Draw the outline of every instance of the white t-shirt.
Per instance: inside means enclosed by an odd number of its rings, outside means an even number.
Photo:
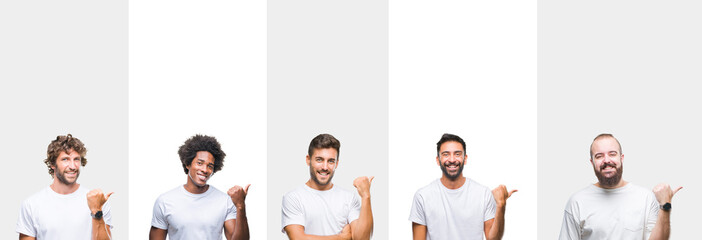
[[[612,189],[606,189],[591,185],[572,195],[566,205],[559,240],[613,239],[622,240],[637,240],[648,239],[656,223],[659,205],[652,191],[629,183],[623,187]]]
[[[458,189],[448,189],[437,179],[428,185],[418,190],[415,195],[410,215],[409,220],[415,223],[427,226],[427,240],[436,239],[483,239],[484,233],[484,222],[494,218],[496,209],[496,204],[494,198],[490,189],[476,182],[469,179]]]
[[[70,194],[60,194],[55,192],[48,186],[30,197],[22,203],[16,228],[16,232],[29,236],[34,237],[39,240],[66,239],[87,240],[91,239],[92,231],[92,221],[91,212],[87,203],[87,194],[89,190],[81,185],[76,191]],[[112,228],[110,208],[110,201],[108,200],[102,207],[104,222]]]
[[[296,224],[304,226],[306,234],[321,236],[325,236],[334,235],[340,233],[344,226],[359,218],[361,206],[360,198],[354,192],[342,189],[334,185],[330,190],[323,191],[315,190],[305,184],[284,195],[282,203],[282,230],[285,234],[284,226]]]
[[[189,240],[193,239],[204,240],[221,239],[223,230],[224,222],[231,219],[236,219],[236,209],[229,195],[221,191],[210,185],[207,191],[201,194],[194,194],[187,191],[184,186],[180,186],[159,196],[154,205],[151,226],[161,229],[167,230],[168,235],[170,240]]]

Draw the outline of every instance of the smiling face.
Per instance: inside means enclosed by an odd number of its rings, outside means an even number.
[[[81,162],[82,158],[79,153],[71,149],[67,152],[61,152],[57,158],[55,162],[54,166],[50,167],[54,170],[54,177],[59,183],[70,186],[75,184],[80,173]]]
[[[192,184],[198,188],[203,188],[207,186],[207,182],[213,173],[214,171],[214,164],[215,160],[212,154],[206,151],[198,151],[195,157],[189,166],[187,166],[188,172],[188,184]]]
[[[461,143],[454,141],[448,141],[441,144],[439,151],[439,155],[437,158],[437,163],[440,167],[445,177],[451,180],[455,180],[462,176],[462,172],[465,162],[466,158],[466,154],[463,149],[463,145]]]
[[[621,152],[621,148],[617,140],[612,137],[603,137],[595,140],[592,145],[591,150],[592,155],[590,160],[592,164],[600,186],[604,188],[613,188],[618,186],[621,182],[623,171],[623,162],[624,156]]]
[[[311,156],[308,155],[306,158],[306,162],[310,169],[310,180],[313,180],[308,182],[308,186],[318,190],[327,190],[331,188],[332,184],[330,184],[334,174],[336,168],[338,163],[338,153],[336,149],[332,148],[324,148],[320,149],[314,149]]]

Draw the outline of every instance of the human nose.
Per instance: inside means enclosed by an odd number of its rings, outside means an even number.
[[[79,161],[69,161],[68,166],[68,168],[72,170],[76,169],[79,163],[77,162]]]

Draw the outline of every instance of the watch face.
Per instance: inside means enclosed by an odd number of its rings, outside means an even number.
[[[101,219],[103,214],[103,212],[101,211],[99,211],[95,213],[94,218],[97,219]]]
[[[663,205],[662,208],[664,210],[670,210],[671,208],[671,203],[667,203]]]

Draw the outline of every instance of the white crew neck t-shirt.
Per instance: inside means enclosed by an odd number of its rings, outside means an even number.
[[[48,186],[30,197],[23,202],[21,207],[16,229],[16,233],[21,233],[35,238],[39,240],[60,240],[64,239],[87,240],[91,239],[92,231],[92,221],[91,212],[87,203],[87,197],[88,189],[80,185],[78,189],[74,192],[69,194],[60,194],[55,192]],[[109,198],[102,208],[104,222],[112,228]]]
[[[427,226],[427,240],[456,239],[478,239],[482,240],[484,235],[484,222],[494,218],[496,209],[496,204],[494,198],[490,189],[468,178],[462,187],[455,189],[447,189],[438,178],[428,185],[418,190],[415,195],[410,215],[409,220],[415,223]]]
[[[221,191],[210,185],[207,191],[201,194],[195,194],[188,192],[182,185],[159,196],[154,205],[151,226],[161,229],[167,230],[168,237],[172,240],[190,240],[194,239],[205,240],[222,239],[222,234],[225,220],[236,219],[236,209],[229,195]]]
[[[340,233],[344,226],[359,218],[361,206],[360,197],[353,192],[340,188],[335,185],[329,190],[323,191],[315,190],[305,184],[284,195],[282,202],[282,232],[285,233],[285,226],[294,224],[301,225],[305,228],[305,234],[324,236],[334,235]]]
[[[606,189],[591,185],[573,194],[566,205],[559,240],[565,240],[615,239],[620,240],[637,240],[648,239],[657,219],[659,205],[652,191],[629,183],[622,187],[614,189]]]

